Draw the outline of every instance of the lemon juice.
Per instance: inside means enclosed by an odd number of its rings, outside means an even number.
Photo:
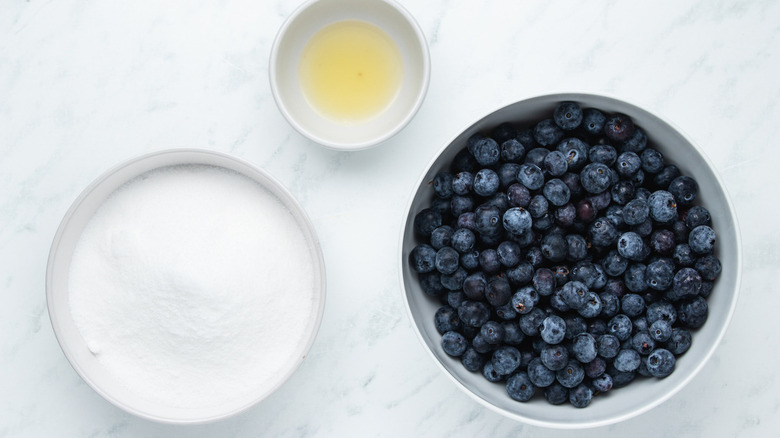
[[[392,103],[399,91],[403,77],[403,64],[400,51],[391,37],[375,25],[360,20],[345,20],[328,25],[314,34],[303,49],[298,69],[300,85],[306,99],[311,106],[325,117],[341,122],[359,122],[370,118],[380,113]]]

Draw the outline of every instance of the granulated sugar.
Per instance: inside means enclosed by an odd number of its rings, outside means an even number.
[[[86,227],[75,250],[70,268],[69,292],[72,317],[91,352],[104,367],[139,395],[171,407],[189,408],[216,406],[230,400],[249,398],[261,388],[277,384],[281,375],[300,359],[299,354],[316,319],[314,262],[309,247],[293,216],[277,198],[253,180],[226,169],[202,165],[169,166],[143,174],[121,187],[104,202]]]

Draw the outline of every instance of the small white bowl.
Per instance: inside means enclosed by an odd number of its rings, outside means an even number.
[[[722,181],[701,148],[677,128],[657,115],[636,105],[607,96],[578,93],[561,93],[530,98],[501,107],[468,126],[440,150],[416,184],[408,205],[399,247],[400,271],[405,303],[415,331],[435,362],[464,392],[483,405],[510,418],[532,425],[563,429],[578,429],[609,425],[637,416],[657,406],[677,393],[695,377],[713,354],[726,331],[737,303],[742,267],[742,251],[736,214]],[[698,200],[710,211],[719,242],[715,252],[722,264],[722,271],[708,299],[709,317],[701,328],[692,331],[693,341],[689,350],[679,358],[675,371],[665,379],[639,379],[627,386],[598,397],[587,408],[579,409],[569,404],[558,406],[549,405],[538,393],[534,400],[524,403],[514,401],[506,393],[505,385],[489,383],[481,374],[465,370],[459,359],[446,355],[441,346],[441,336],[434,326],[434,314],[441,304],[437,299],[432,299],[423,292],[416,275],[409,265],[409,253],[421,241],[415,236],[413,223],[416,213],[429,205],[434,196],[429,183],[438,172],[448,169],[455,155],[465,147],[467,139],[477,132],[488,133],[501,122],[510,122],[521,128],[527,127],[552,114],[557,104],[564,101],[574,101],[585,107],[597,108],[607,112],[626,114],[647,133],[648,142],[661,152],[668,162],[673,163],[685,174],[697,180],[699,184]]]
[[[134,415],[158,422],[174,424],[197,424],[217,421],[240,413],[268,397],[288,380],[303,361],[312,345],[320,326],[324,309],[326,281],[323,259],[318,238],[311,223],[303,210],[286,188],[264,171],[248,163],[221,153],[195,149],[175,149],[151,153],[125,162],[106,172],[85,189],[66,213],[54,237],[48,260],[46,276],[46,294],[48,311],[55,335],[67,359],[84,381],[109,402]],[[249,178],[260,185],[290,211],[308,244],[313,267],[312,308],[304,335],[284,368],[268,382],[247,395],[238,396],[216,406],[187,408],[167,405],[135,392],[117,378],[91,353],[72,316],[69,298],[69,274],[72,257],[84,229],[107,198],[126,182],[156,169],[177,165],[205,165],[229,170]]]
[[[430,73],[430,58],[426,40],[419,26],[411,15],[403,7],[391,0],[311,0],[304,3],[290,15],[277,34],[271,53],[269,71],[271,89],[276,102],[283,115],[294,128],[308,138],[327,147],[338,150],[359,150],[374,146],[390,138],[408,124],[421,105],[428,88]],[[382,30],[394,41],[400,52],[403,64],[403,76],[397,96],[385,110],[369,119],[347,123],[334,120],[322,115],[309,104],[299,84],[298,68],[303,49],[315,33],[329,25],[344,20],[357,20],[372,24]]]

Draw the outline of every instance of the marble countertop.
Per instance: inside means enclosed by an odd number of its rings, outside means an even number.
[[[472,400],[443,375],[420,343],[404,310],[397,261],[398,230],[411,190],[433,155],[465,126],[502,105],[526,97],[560,91],[603,93],[636,103],[672,121],[700,144],[723,178],[739,214],[745,257],[741,296],[731,326],[712,359],[688,386],[657,408],[620,424],[583,431],[577,436],[768,436],[780,429],[780,380],[776,371],[779,292],[777,285],[780,204],[768,194],[778,170],[770,152],[780,137],[780,3],[775,1],[667,0],[657,2],[400,0],[419,22],[430,44],[432,71],[429,93],[418,114],[403,132],[374,149],[350,153],[331,151],[308,141],[289,126],[278,111],[269,89],[267,60],[276,31],[298,1],[264,0],[101,2],[0,0],[0,436],[16,437],[483,436],[571,436],[571,432],[542,429],[507,419]],[[44,277],[49,248],[60,220],[79,192],[106,169],[139,154],[176,147],[196,147],[229,153],[266,169],[290,189],[310,215],[320,237],[328,272],[328,299],[320,333],[305,363],[277,393],[241,415],[213,424],[180,428],[135,418],[105,401],[78,377],[57,345],[46,310]]]

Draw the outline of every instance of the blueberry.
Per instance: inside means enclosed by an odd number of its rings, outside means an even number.
[[[466,300],[458,308],[458,316],[462,323],[466,326],[479,328],[487,322],[490,316],[490,310],[487,304],[479,301]]]
[[[468,148],[466,148],[458,152],[453,159],[450,167],[455,173],[464,171],[468,171],[470,172],[477,169],[479,167],[476,161]]]
[[[531,199],[531,195],[529,191],[526,187],[519,183],[516,183],[509,186],[506,191],[509,204],[514,207],[520,207],[524,208],[528,206]]]
[[[680,269],[675,273],[672,284],[672,288],[668,290],[666,295],[670,300],[675,301],[691,298],[698,296],[701,288],[702,280],[701,275],[694,269],[689,267],[685,267]]]
[[[575,407],[580,408],[585,408],[591,403],[593,395],[592,391],[587,385],[581,384],[570,390],[569,395],[569,400],[571,404]]]
[[[639,127],[635,127],[633,135],[622,143],[621,147],[621,151],[626,151],[633,152],[638,154],[642,152],[646,148],[647,144],[647,137],[643,130]]]
[[[466,350],[469,344],[465,337],[459,333],[454,331],[448,331],[442,335],[441,342],[442,347],[446,354],[457,357],[461,356]]]
[[[438,250],[446,246],[450,246],[452,236],[454,231],[449,225],[443,225],[433,230],[430,239],[430,244],[434,249]]]
[[[596,109],[592,108],[587,108],[583,110],[583,120],[582,124],[586,132],[592,135],[602,134],[607,119],[605,115],[600,111]]]
[[[505,331],[504,327],[501,323],[494,321],[488,321],[480,328],[480,335],[484,338],[487,343],[494,345],[500,344],[504,341]]]
[[[612,293],[608,292],[603,292],[599,294],[599,296],[601,303],[601,309],[600,316],[606,318],[610,318],[614,316],[618,313],[620,304],[620,300],[617,296]]]
[[[567,243],[565,237],[556,233],[552,233],[544,236],[541,243],[541,250],[544,257],[548,260],[554,262],[560,262],[566,259],[568,252]]]
[[[637,293],[645,291],[648,286],[645,278],[646,270],[646,265],[639,263],[634,263],[629,265],[625,272],[623,277],[624,283],[627,289],[632,292]]]
[[[505,274],[510,283],[514,286],[518,286],[525,285],[531,282],[535,271],[532,265],[526,261],[522,261],[515,266],[506,270]]]
[[[655,253],[666,256],[672,255],[676,245],[674,233],[671,230],[665,229],[654,230],[650,237],[650,242],[649,240],[650,247]]]
[[[502,325],[504,329],[504,337],[503,342],[508,345],[512,345],[516,346],[522,343],[525,338],[525,336],[519,328],[518,324],[514,321],[503,321]]]
[[[617,249],[620,256],[628,260],[639,261],[644,258],[644,250],[643,252],[644,243],[641,237],[636,233],[632,231],[623,233],[618,239],[617,244]]]
[[[577,261],[585,259],[588,255],[588,243],[582,235],[576,234],[569,234],[565,236],[568,252],[566,258],[570,261]]]
[[[555,287],[555,278],[553,272],[546,268],[539,268],[534,273],[532,279],[532,285],[539,295],[544,296],[551,296]]]
[[[530,230],[533,222],[531,215],[528,210],[520,207],[512,207],[505,212],[502,218],[502,224],[504,229],[513,234],[522,234]]]
[[[544,389],[544,396],[548,403],[555,405],[560,405],[566,402],[569,398],[569,390],[566,388],[555,382],[549,386]]]
[[[667,349],[675,355],[680,355],[685,353],[691,346],[692,338],[690,331],[683,328],[674,327],[672,331],[672,335],[665,345]]]
[[[533,219],[540,218],[548,212],[549,208],[549,203],[545,197],[541,195],[536,195],[531,198],[527,209]]]
[[[592,379],[591,383],[596,393],[604,393],[610,391],[613,387],[613,382],[612,377],[608,374],[604,373]]]
[[[451,197],[453,193],[453,175],[448,172],[440,172],[436,174],[432,182],[434,192],[438,197],[447,199]]]
[[[662,189],[667,189],[669,186],[672,180],[679,176],[680,176],[680,171],[674,164],[668,165],[662,170],[653,177],[653,181],[655,185]]]
[[[474,231],[477,229],[476,224],[476,214],[472,211],[468,211],[470,212],[465,212],[459,215],[456,222],[457,228],[465,228]]]
[[[517,291],[511,298],[511,302],[513,307],[518,314],[523,315],[531,312],[539,302],[539,295],[532,286],[525,286]]]
[[[450,213],[454,216],[459,216],[465,213],[472,211],[474,207],[474,201],[472,197],[459,195],[454,195],[450,201]]]
[[[494,367],[491,361],[488,359],[482,369],[482,373],[486,380],[490,382],[496,383],[502,381],[505,376],[497,372]]]
[[[548,344],[558,344],[563,341],[566,330],[566,323],[560,316],[554,315],[549,315],[543,320],[540,330],[541,339],[545,341]]]
[[[570,198],[570,191],[567,185],[560,179],[555,178],[547,181],[542,188],[542,192],[545,198],[552,204],[556,206],[562,206],[569,202]]]
[[[426,244],[420,244],[414,247],[410,254],[410,262],[412,269],[419,273],[425,273],[433,271],[435,268],[435,260],[437,252],[434,248]]]
[[[497,142],[502,143],[510,139],[514,139],[517,135],[517,130],[514,125],[508,122],[503,122],[498,125],[491,130],[491,137],[495,139]]]
[[[461,195],[467,195],[472,191],[473,185],[474,175],[470,172],[464,171],[458,173],[453,177],[452,184],[452,190],[454,194]]]
[[[583,117],[583,112],[580,106],[574,102],[562,102],[555,107],[553,119],[560,128],[564,130],[572,130],[578,127],[582,123]]]
[[[716,239],[716,235],[712,228],[706,225],[699,225],[691,231],[689,235],[688,244],[693,252],[699,254],[708,254],[713,251]]]
[[[635,351],[641,355],[645,356],[649,354],[655,347],[655,342],[654,338],[650,335],[648,331],[640,331],[633,335],[630,341],[631,342],[631,346]]]
[[[604,358],[597,356],[597,357],[583,366],[585,371],[586,377],[593,379],[602,375],[606,372],[607,367],[607,363]]]
[[[685,215],[685,223],[687,228],[691,230],[701,225],[711,225],[711,217],[709,211],[705,208],[701,206],[694,206],[689,209]]]
[[[602,266],[607,274],[611,276],[618,276],[622,275],[625,271],[628,265],[628,260],[619,254],[618,250],[610,250],[607,254],[602,261]]]
[[[645,302],[643,298],[639,295],[634,293],[624,295],[621,299],[621,309],[624,314],[629,317],[633,318],[637,317],[643,313],[645,309]]]
[[[592,162],[600,163],[604,164],[608,166],[612,166],[616,162],[617,158],[617,152],[613,146],[606,144],[599,144],[590,148],[588,153],[589,157]]]
[[[461,357],[461,362],[465,368],[469,371],[474,372],[481,370],[486,363],[486,359],[484,355],[476,351],[473,347],[468,347]]]
[[[648,305],[646,315],[647,320],[651,325],[655,322],[660,320],[667,322],[671,325],[676,321],[677,316],[675,308],[673,304],[664,300],[660,300]]]
[[[435,196],[431,202],[430,208],[440,214],[444,223],[449,216],[453,215],[452,214],[451,203],[451,199],[446,199]]]
[[[494,139],[487,137],[483,137],[476,140],[471,150],[472,154],[479,165],[484,166],[490,166],[496,164],[500,158],[500,148],[498,143]]]
[[[476,244],[476,236],[470,229],[460,228],[453,232],[450,240],[452,248],[458,252],[464,254],[473,252]]]
[[[449,274],[442,274],[440,279],[443,286],[447,289],[451,291],[456,291],[461,289],[464,281],[468,275],[464,268],[458,267],[453,273]]]
[[[443,293],[445,289],[441,283],[441,274],[435,271],[426,273],[422,273],[418,275],[423,292],[428,296],[437,297]]]
[[[671,229],[675,236],[675,241],[678,243],[684,243],[688,241],[689,229],[684,221],[680,220],[675,220],[672,224]]]
[[[664,190],[658,190],[651,194],[648,200],[649,210],[649,214],[652,219],[658,222],[665,223],[677,218],[677,205],[673,195],[669,192]]]
[[[488,282],[485,294],[485,298],[488,303],[495,307],[499,307],[509,303],[512,295],[511,287],[506,279],[502,277],[498,277]]]
[[[463,291],[467,298],[471,300],[480,300],[484,299],[485,292],[487,288],[487,280],[484,273],[480,271],[481,272],[476,272],[467,276],[463,283]]]
[[[719,275],[722,269],[722,265],[718,258],[713,255],[708,255],[698,259],[695,263],[695,268],[700,274],[703,280],[708,281],[714,281]]]
[[[628,140],[634,134],[635,128],[634,124],[631,118],[622,114],[616,114],[609,116],[605,122],[604,131],[605,136],[612,141],[621,142]]]
[[[555,380],[555,373],[547,368],[537,356],[527,365],[527,373],[530,380],[536,387],[549,387]]]
[[[522,402],[528,401],[534,396],[536,388],[531,382],[528,375],[524,372],[520,372],[510,376],[507,380],[506,389],[509,396],[514,400]]]
[[[617,338],[618,340],[623,341],[627,340],[631,334],[633,326],[630,318],[626,315],[621,313],[610,319],[610,320],[607,324],[607,332]]]
[[[520,316],[518,322],[521,331],[527,336],[535,336],[539,335],[539,329],[543,321],[546,317],[546,313],[538,307],[536,307],[526,314]]]
[[[586,165],[580,173],[580,182],[582,186],[588,193],[597,194],[605,192],[609,187],[611,183],[610,170],[607,166],[601,163],[591,163]]]
[[[665,163],[662,153],[655,149],[651,148],[647,148],[641,152],[640,159],[641,157],[642,169],[647,173],[652,174],[656,174],[664,169]]]
[[[569,360],[565,367],[556,372],[556,380],[563,386],[569,388],[573,388],[582,383],[585,376],[585,373],[583,368],[577,360]]]
[[[577,281],[570,281],[563,286],[561,290],[561,298],[571,309],[578,309],[586,305],[588,298],[588,293],[589,291],[587,287],[584,283]]]
[[[577,310],[579,314],[586,318],[595,318],[601,313],[602,309],[602,303],[599,295],[593,291],[589,291],[587,297],[586,304]]]
[[[685,175],[677,177],[671,181],[667,190],[673,195],[678,205],[684,206],[693,203],[698,193],[698,185],[694,179]]]
[[[588,163],[588,154],[590,146],[581,139],[575,137],[571,137],[563,140],[556,146],[556,150],[562,152],[566,157],[569,171],[579,171]]]
[[[500,189],[505,190],[509,186],[517,181],[516,177],[520,167],[520,164],[514,163],[503,163],[498,168],[497,172],[499,179],[499,185]]]
[[[540,353],[540,358],[545,367],[553,371],[557,371],[566,367],[569,358],[567,349],[561,344],[549,345],[542,349]]]
[[[488,205],[479,205],[475,211],[475,219],[476,229],[479,234],[492,235],[499,233],[501,228],[501,213],[499,207]]]
[[[623,219],[627,225],[638,225],[644,222],[648,219],[650,212],[649,205],[645,200],[636,198],[628,202],[622,209]]]
[[[564,131],[559,127],[555,123],[552,119],[545,119],[535,124],[533,131],[533,138],[540,146],[547,146],[554,145],[560,142],[564,135]]]
[[[452,274],[459,268],[459,255],[457,251],[451,247],[443,247],[436,252],[435,261],[435,266],[436,270],[443,274]]]
[[[429,208],[426,208],[417,213],[415,217],[413,226],[417,234],[423,237],[429,237],[433,231],[433,230],[442,225],[442,219],[441,214]]]
[[[621,349],[618,353],[614,360],[613,364],[618,371],[625,372],[629,372],[636,371],[639,366],[640,362],[640,355],[635,350],[631,349]]]
[[[512,162],[517,163],[522,160],[525,155],[526,150],[524,146],[521,142],[516,139],[510,139],[505,141],[501,144],[500,155],[503,160],[507,162]]]
[[[502,375],[508,375],[514,372],[519,367],[521,358],[519,350],[512,346],[503,346],[494,350],[491,361],[496,372]]]
[[[670,259],[662,258],[648,264],[645,273],[645,279],[648,286],[652,289],[660,291],[666,290],[672,285],[675,272],[674,271],[675,266],[673,261]]]
[[[662,348],[658,348],[650,354],[647,360],[647,369],[650,375],[655,377],[662,378],[671,374],[675,370],[676,359],[674,355],[668,350]]]
[[[517,176],[517,180],[531,191],[540,189],[544,184],[544,176],[542,170],[534,164],[525,163],[520,166]]]
[[[588,363],[596,359],[597,353],[596,340],[594,336],[588,333],[579,333],[574,338],[572,348],[575,358],[582,363]]]
[[[537,247],[532,247],[527,249],[525,258],[533,267],[538,268],[542,264],[543,260],[543,256],[540,249]]]
[[[651,338],[656,342],[661,343],[665,342],[669,340],[672,334],[672,325],[667,321],[660,319],[652,323],[649,328],[648,332]]]
[[[614,184],[610,190],[610,193],[612,198],[612,202],[619,205],[624,205],[630,201],[634,198],[634,185],[631,181],[622,180]]]
[[[606,359],[611,359],[615,357],[618,353],[620,349],[620,341],[615,335],[611,334],[603,334],[597,338],[597,351],[599,356]]]
[[[603,247],[609,247],[617,241],[618,237],[618,229],[607,219],[602,217],[595,220],[588,228],[588,236],[592,245]]]
[[[527,152],[524,161],[525,164],[530,164],[538,167],[541,169],[544,165],[544,161],[547,155],[551,152],[549,148],[543,147],[538,147],[532,149]]]
[[[680,322],[687,327],[692,328],[700,328],[705,323],[708,316],[708,306],[707,302],[704,298],[697,296],[690,300],[685,301],[679,304],[677,310],[678,317]]]
[[[443,334],[449,331],[458,331],[462,325],[457,314],[457,310],[448,305],[446,305],[439,308],[436,312],[434,317],[435,327],[440,334]]]
[[[500,181],[498,174],[491,169],[483,168],[478,171],[474,177],[473,186],[473,191],[480,196],[487,197],[496,193],[499,189]]]
[[[568,160],[564,153],[556,150],[546,155],[543,161],[543,170],[547,172],[547,174],[557,177],[561,176],[567,172],[568,168]]]
[[[633,177],[641,168],[642,164],[641,159],[635,152],[623,152],[617,157],[616,170],[620,177],[628,179]]]
[[[511,304],[511,302],[508,302],[501,306],[495,307],[495,313],[498,318],[503,321],[511,321],[516,319],[517,314]]]

